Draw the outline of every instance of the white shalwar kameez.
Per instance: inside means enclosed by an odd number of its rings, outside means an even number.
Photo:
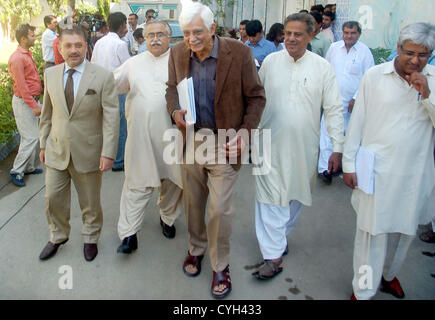
[[[418,225],[428,223],[433,217],[433,213],[429,212],[426,207],[435,182],[435,174],[433,154],[435,115],[435,67],[427,65],[421,73],[427,77],[431,93],[428,99],[422,99],[417,91],[397,74],[393,61],[372,67],[362,79],[347,132],[343,156],[343,170],[346,174],[355,172],[355,157],[360,145],[375,153],[374,176],[374,193],[369,195],[358,189],[353,190],[351,202],[357,214],[357,227],[354,252],[354,273],[353,286],[356,299],[369,299],[375,294],[382,275],[383,267],[391,264],[383,277],[390,282],[398,273],[403,262],[410,244],[416,233]],[[361,267],[366,265],[371,266],[373,273],[373,289],[367,289],[359,285],[364,274],[359,272]],[[387,250],[387,239],[397,243]]]
[[[359,41],[354,44],[348,52],[343,40],[332,44],[325,58],[332,66],[336,74],[337,79],[343,103],[344,133],[346,131],[350,118],[351,114],[348,110],[348,106],[351,100],[355,99],[360,81],[367,70],[374,66],[374,59],[370,50],[366,45]],[[328,165],[329,159],[333,151],[333,146],[324,123],[324,118],[323,116],[321,121],[320,142],[320,148],[318,168],[318,172],[321,173],[328,169]]]
[[[120,214],[118,225],[118,232],[121,240],[138,232],[144,218],[144,211],[154,188],[159,188],[160,194],[159,204],[162,221],[171,226],[181,212],[182,192],[181,167],[177,164],[169,165],[163,160],[164,149],[171,142],[163,142],[164,131],[173,127],[170,118],[167,112],[165,96],[168,76],[168,68],[169,50],[157,58],[148,51],[131,58],[114,71],[115,80],[119,94],[127,93],[126,102],[126,111],[127,127],[129,134],[126,141],[125,158],[125,179],[121,197]]]
[[[286,49],[270,55],[265,59],[259,72],[260,78],[265,88],[267,101],[259,127],[260,142],[259,149],[254,143],[254,157],[262,155],[264,130],[271,130],[271,142],[270,171],[263,175],[256,175],[256,228],[257,236],[264,259],[275,259],[281,256],[287,245],[286,237],[293,228],[304,204],[310,206],[312,202],[311,195],[315,183],[318,154],[321,108],[323,106],[327,127],[334,145],[334,152],[341,152],[344,139],[343,130],[342,104],[338,86],[333,69],[327,61],[314,53],[308,51],[295,62]]]

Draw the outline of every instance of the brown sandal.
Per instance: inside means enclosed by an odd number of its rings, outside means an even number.
[[[231,291],[232,289],[231,284],[231,280],[229,272],[229,264],[223,271],[219,272],[217,272],[213,271],[213,279],[211,287],[211,293],[214,298],[218,299],[222,299],[226,297]],[[216,291],[215,288],[216,287],[220,285],[224,285],[225,289],[222,291]]]
[[[262,280],[266,280],[271,279],[281,272],[282,272],[283,269],[282,264],[282,258],[280,258],[280,260],[275,262],[271,260],[264,260],[264,262],[256,272],[252,273],[252,275],[258,279]]]
[[[195,277],[199,275],[201,271],[201,262],[204,256],[205,255],[195,256],[190,255],[190,254],[188,250],[188,254],[184,261],[183,266],[183,271],[187,276],[191,277]],[[190,273],[186,271],[186,267],[189,265],[190,265],[194,266],[197,270],[198,271],[194,273]]]

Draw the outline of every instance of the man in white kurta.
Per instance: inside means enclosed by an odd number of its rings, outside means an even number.
[[[355,100],[359,84],[363,76],[368,69],[374,66],[374,58],[369,48],[359,40],[361,33],[361,28],[357,21],[350,21],[343,24],[343,40],[333,43],[329,49],[325,58],[330,63],[335,71],[341,94],[343,105],[344,130],[346,131],[348,125]],[[333,150],[333,146],[324,123],[324,118],[322,116],[320,138],[320,150],[318,168],[318,172],[326,183],[332,183],[332,176],[328,171],[328,162]]]
[[[129,253],[136,248],[137,238],[131,247],[131,237],[136,238],[136,233],[139,231],[144,218],[144,211],[152,195],[154,188],[159,188],[160,194],[159,204],[162,226],[172,226],[175,232],[174,222],[181,212],[182,189],[181,170],[180,165],[167,165],[163,158],[163,152],[168,143],[163,141],[164,131],[173,127],[166,108],[165,94],[168,77],[168,67],[170,32],[170,28],[166,29],[166,24],[159,22],[153,22],[147,28],[145,36],[147,40],[148,51],[131,58],[114,71],[118,94],[127,93],[126,104],[126,110],[127,126],[129,134],[126,141],[125,162],[125,179],[121,199],[118,227],[119,238],[123,241],[120,252]]]
[[[259,73],[260,78],[265,88],[267,103],[259,126],[261,142],[266,130],[271,130],[271,160],[269,172],[263,175],[256,175],[256,233],[265,263],[253,276],[263,279],[272,277],[281,270],[281,257],[286,250],[287,242],[286,238],[295,225],[303,205],[310,206],[312,202],[311,196],[316,178],[321,113],[322,105],[328,131],[332,139],[334,152],[331,158],[331,168],[335,171],[340,170],[342,146],[344,140],[343,129],[342,104],[338,86],[333,69],[327,61],[319,56],[306,50],[312,32],[306,32],[310,28],[314,31],[314,19],[309,15],[301,13],[288,16],[285,25],[285,43],[286,49],[269,55],[264,61]],[[260,145],[260,155],[266,149],[264,145]],[[257,149],[254,145],[254,157],[258,156]]]
[[[431,52],[435,47],[435,30],[428,24],[412,24],[402,30],[399,37],[398,51],[399,55],[395,60],[374,67],[367,72],[361,82],[346,137],[343,158],[344,183],[353,188],[351,203],[357,214],[357,226],[355,239],[354,258],[353,299],[368,299],[375,295],[382,277],[382,290],[400,298],[404,298],[404,292],[396,277],[406,256],[407,251],[416,233],[418,224],[428,223],[434,216],[425,207],[434,186],[435,174],[433,155],[435,115],[435,68],[427,64]],[[360,146],[372,151],[375,155],[374,168],[374,194],[368,194],[357,188],[358,182],[355,165],[356,155]],[[414,42],[414,36],[425,41],[418,44]]]

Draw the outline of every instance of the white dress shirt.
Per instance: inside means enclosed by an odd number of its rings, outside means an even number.
[[[98,40],[96,44],[92,55],[91,62],[95,63],[108,70],[113,71],[131,57],[130,56],[127,43],[120,39],[117,33],[109,32],[107,35]]]
[[[84,59],[83,63],[78,66],[74,67],[75,71],[72,76],[74,85],[74,97],[75,99],[78,90],[81,79],[82,76],[85,68],[86,63],[86,59]],[[65,61],[65,65],[63,77],[63,87],[65,90],[67,80],[68,78],[68,72],[71,68]]]
[[[339,86],[341,95],[343,99],[343,103],[346,110],[350,100],[355,99],[360,81],[367,70],[374,66],[374,59],[370,50],[366,45],[359,41],[347,52],[344,41],[342,40],[331,44],[329,49],[325,58],[330,62],[334,69]]]
[[[43,32],[42,37],[42,44],[43,60],[46,62],[50,62],[54,63],[55,59],[53,49],[53,42],[57,37],[57,33],[48,28]]]

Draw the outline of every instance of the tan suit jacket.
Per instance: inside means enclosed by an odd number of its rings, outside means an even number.
[[[65,170],[68,166],[71,158],[73,161],[75,170],[80,173],[86,173],[99,170],[100,156],[113,159],[116,157],[119,131],[119,106],[113,74],[97,65],[87,61],[75,98],[71,113],[69,113],[65,97],[63,83],[64,63],[60,64],[45,71],[44,101],[39,125],[40,135],[40,146],[45,149],[46,166],[59,170]]]

